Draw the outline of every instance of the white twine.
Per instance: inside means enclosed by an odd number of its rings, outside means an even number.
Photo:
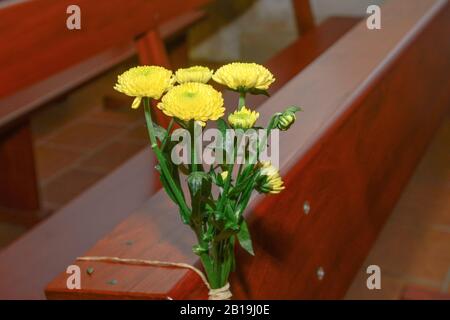
[[[191,265],[185,263],[181,263],[167,262],[154,260],[132,259],[114,257],[96,256],[89,256],[85,257],[79,257],[75,260],[80,261],[106,262],[133,265],[141,265],[160,267],[171,267],[178,268],[189,269],[195,272],[201,279],[209,291],[209,300],[229,300],[232,296],[229,283],[227,282],[223,287],[216,289],[211,288],[204,273],[197,268]]]

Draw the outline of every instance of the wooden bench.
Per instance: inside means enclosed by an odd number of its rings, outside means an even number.
[[[34,299],[44,298],[44,286],[73,260],[74,256],[80,255],[87,250],[116,225],[133,211],[139,208],[150,196],[153,172],[149,164],[151,154],[149,150],[143,150],[125,164],[56,213],[38,225],[24,236],[0,253],[0,298],[15,299],[29,298]],[[268,61],[267,66],[273,70],[277,79],[277,85],[271,90],[273,94],[316,58],[330,47],[357,23],[359,19],[351,18],[340,18],[336,17],[329,19],[315,29],[308,32],[294,43]],[[37,274],[30,271],[30,266],[41,265]],[[252,105],[256,107],[264,100],[256,99]],[[43,251],[32,250],[35,246],[47,248]],[[96,220],[95,224],[89,223]],[[18,261],[22,262],[17,266]]]
[[[256,258],[238,250],[238,269],[232,278],[231,285],[235,298],[296,299],[320,299],[341,298],[344,294],[390,212],[450,103],[449,55],[450,49],[450,3],[437,0],[411,0],[407,2],[394,1],[386,3],[383,9],[383,30],[369,32],[364,21],[356,27],[281,89],[259,108],[263,122],[283,105],[303,105],[304,110],[295,126],[283,136],[280,147],[280,162],[287,189],[276,197],[254,197],[248,217],[255,248]],[[47,286],[46,295],[52,299],[100,298],[107,299],[161,299],[206,298],[206,288],[194,272],[183,270],[88,262],[72,262],[83,269],[82,290],[69,290],[66,286],[67,274],[63,271]],[[195,237],[179,220],[176,208],[161,191],[84,254],[184,262],[198,265],[198,258],[190,251]],[[426,50],[436,43],[440,43],[439,50]],[[85,272],[88,267],[94,267],[94,273],[89,276]],[[311,210],[304,211],[305,203]]]
[[[0,169],[0,218],[32,225],[43,216],[41,209],[34,160],[32,139],[29,127],[29,115],[42,105],[76,87],[130,57],[137,52],[142,62],[166,65],[170,65],[170,58],[165,49],[164,42],[180,47],[186,44],[179,44],[184,30],[203,17],[205,13],[198,8],[210,2],[210,0],[170,1],[157,0],[153,1],[135,0],[129,1],[75,1],[82,11],[82,29],[75,31],[68,30],[65,25],[66,9],[74,1],[60,1],[38,0],[21,2],[11,1],[0,7],[0,81],[2,85],[0,89]],[[182,64],[181,57],[179,53],[172,57],[173,64]]]

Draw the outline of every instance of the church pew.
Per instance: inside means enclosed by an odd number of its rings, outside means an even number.
[[[211,0],[167,1],[158,0],[150,1],[137,0],[125,1],[65,1],[37,0],[35,1],[9,1],[0,6],[0,84],[0,155],[0,179],[2,183],[0,189],[0,218],[29,225],[38,222],[45,214],[41,208],[29,122],[30,113],[46,102],[72,89],[132,55],[137,50],[141,59],[159,64],[170,63],[164,47],[164,41],[179,35],[180,28],[186,28],[205,14],[197,9]],[[67,6],[75,4],[81,8],[81,30],[67,30],[65,23]]]
[[[118,224],[122,220],[148,200],[152,186],[153,169],[149,163],[151,156],[150,149],[146,148],[100,182],[72,201],[59,211],[36,226],[29,232],[0,253],[0,299],[44,299],[44,286],[72,261],[73,257],[84,253]],[[267,66],[274,72],[278,82],[271,90],[273,94],[327,49],[357,23],[358,19],[339,18],[335,17],[326,21],[312,32],[306,34],[267,62]],[[256,107],[265,100],[257,99],[251,105]],[[42,247],[46,250],[32,250],[37,247]],[[37,264],[42,267],[38,269],[34,268]]]
[[[284,134],[280,147],[280,164],[287,188],[281,195],[270,197],[255,196],[247,216],[253,237],[256,258],[238,250],[238,269],[230,281],[235,299],[251,298],[286,299],[331,299],[343,296],[394,205],[450,104],[450,42],[450,6],[447,1],[431,0],[388,1],[383,7],[383,30],[368,31],[363,21],[259,108],[263,121],[283,105],[301,105],[305,110],[291,130]],[[206,298],[206,288],[194,272],[179,269],[74,261],[83,270],[80,290],[69,290],[66,286],[67,274],[63,271],[46,287],[46,296],[51,299],[163,299]],[[195,238],[190,230],[182,224],[174,207],[162,190],[83,255],[108,256],[181,262],[198,265],[198,258],[190,251]],[[91,266],[95,272],[88,276],[85,271]],[[436,43],[440,44],[438,50],[429,51]]]

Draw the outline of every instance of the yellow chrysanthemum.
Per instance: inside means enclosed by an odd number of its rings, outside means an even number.
[[[132,108],[138,108],[143,97],[147,97],[155,99],[160,99],[164,92],[168,90],[173,84],[172,71],[171,71],[159,66],[139,66],[130,69],[122,74],[118,76],[117,84],[114,87],[114,89],[129,96],[135,97],[135,100],[133,101]]]
[[[259,164],[261,168],[260,169],[260,179],[258,179],[257,189],[259,192],[266,193],[277,194],[281,192],[285,188],[281,177],[279,173],[278,169],[273,166],[270,161],[264,161]]]
[[[228,121],[233,128],[238,129],[248,129],[253,127],[259,117],[259,113],[255,111],[252,111],[244,106],[240,109],[240,110],[236,111],[228,116]]]
[[[178,69],[175,74],[175,78],[177,82],[181,84],[183,83],[192,82],[207,83],[211,78],[213,73],[209,68],[201,66],[193,66],[193,67],[182,69]]]
[[[216,120],[222,116],[223,116],[225,109],[223,106],[223,101],[222,94],[209,85],[201,83],[189,82],[173,87],[162,99],[158,106],[166,115],[186,121],[193,120],[198,121],[201,125],[205,125],[207,120]]]
[[[253,63],[232,63],[225,65],[218,69],[213,76],[213,80],[234,90],[240,90],[247,91],[252,89],[267,90],[271,84],[275,81],[275,79],[270,71],[261,65]]]

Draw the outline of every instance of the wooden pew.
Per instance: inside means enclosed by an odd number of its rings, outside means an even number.
[[[309,0],[292,0],[292,3],[296,20],[298,32],[301,34],[314,30],[315,26],[316,26],[314,16],[311,8],[311,4]]]
[[[122,166],[53,215],[35,227],[24,236],[0,253],[0,299],[44,299],[44,286],[73,260],[73,257],[84,253],[123,219],[149,199],[153,172],[149,162],[151,155],[150,150],[147,148],[128,161]],[[271,92],[273,94],[309,64],[356,24],[359,19],[338,18],[334,17],[326,21],[311,32],[309,32],[267,62],[267,66],[273,71],[278,80],[276,85],[272,87]],[[251,105],[256,107],[265,100],[256,98]],[[46,248],[44,250],[32,250],[36,247]],[[31,266],[43,266],[37,270]]]
[[[439,123],[450,104],[450,42],[450,6],[447,1],[433,0],[388,1],[383,8],[383,30],[369,31],[362,22],[260,107],[263,122],[275,111],[286,105],[302,105],[305,111],[300,116],[296,125],[284,135],[280,147],[281,168],[287,187],[286,191],[275,197],[254,197],[248,216],[255,246],[256,258],[238,250],[238,270],[232,277],[231,285],[235,298],[296,299],[300,298],[317,299],[341,298],[361,264]],[[69,290],[66,286],[67,275],[63,272],[48,285],[46,294],[49,299],[163,299],[206,298],[206,289],[196,274],[185,270],[86,262],[73,262],[83,269],[82,290]],[[158,192],[147,204],[124,221],[85,254],[183,262],[198,265],[198,258],[190,251],[195,237],[180,221],[177,211],[163,192]],[[85,272],[88,267],[94,267],[94,273],[89,276]],[[439,50],[427,50],[440,42]]]
[[[148,1],[141,0],[121,1],[65,1],[37,0],[35,1],[11,1],[0,6],[0,84],[0,146],[0,181],[0,212],[1,218],[29,224],[36,222],[43,216],[41,209],[33,154],[31,133],[29,127],[29,115],[44,103],[64,93],[97,75],[134,54],[136,47],[142,61],[165,65],[170,63],[163,42],[179,36],[179,31],[201,18],[205,14],[197,9],[211,0],[178,0],[164,1],[160,0]],[[77,5],[81,8],[82,18],[82,29],[73,31],[66,28],[66,8],[70,5]]]

